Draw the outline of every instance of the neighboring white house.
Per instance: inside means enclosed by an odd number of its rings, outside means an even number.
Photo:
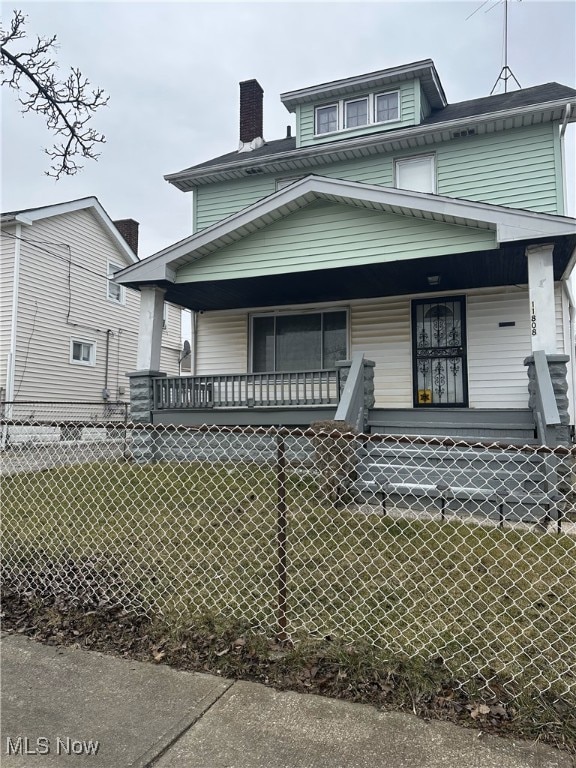
[[[0,289],[0,393],[4,401],[64,402],[71,401],[102,403],[129,400],[129,381],[125,374],[135,370],[140,306],[140,292],[119,285],[110,279],[114,272],[137,262],[138,223],[130,219],[114,223],[94,196],[53,205],[1,214]],[[161,358],[165,371],[178,374],[181,348],[181,311],[168,303],[165,309]]]

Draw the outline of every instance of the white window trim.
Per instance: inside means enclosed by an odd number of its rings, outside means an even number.
[[[291,309],[273,310],[265,312],[257,312],[249,314],[249,332],[248,355],[248,364],[247,369],[250,373],[254,373],[253,366],[254,339],[253,322],[255,318],[267,317],[288,316],[311,314],[318,314],[334,312],[346,312],[346,360],[350,355],[350,351],[351,347],[350,342],[351,331],[350,324],[350,308],[347,306],[331,306],[329,307],[320,307],[301,309]]]
[[[88,367],[95,367],[96,363],[97,346],[97,342],[92,339],[74,337],[70,337],[69,358],[70,364]],[[73,358],[73,349],[74,343],[86,345],[89,345],[91,349],[90,357],[90,361],[77,360]]]
[[[332,134],[338,132],[339,128],[340,120],[340,102],[334,102],[316,106],[314,109],[314,131],[315,135],[323,136]],[[327,109],[330,108],[336,108],[337,122],[337,127],[336,131],[331,131],[319,133],[318,130],[318,111],[322,109]]]
[[[391,91],[386,91],[377,93],[373,95],[373,124],[378,125],[382,125],[401,121],[401,94],[400,90],[395,90]],[[377,110],[376,106],[378,97],[391,95],[393,94],[397,94],[398,100],[398,117],[387,120],[378,121],[376,120]]]
[[[314,137],[332,136],[338,134],[369,128],[373,126],[379,126],[400,123],[402,119],[401,112],[402,104],[401,89],[394,89],[392,90],[369,94],[362,96],[344,99],[334,102],[314,106]],[[397,94],[398,100],[398,117],[389,120],[379,121],[376,120],[376,100],[379,96]],[[346,127],[346,104],[363,100],[368,100],[368,111],[367,109],[368,120],[366,124],[360,126]],[[336,106],[337,112],[337,129],[333,131],[321,133],[318,132],[318,110]]]
[[[348,99],[343,102],[343,121],[344,123],[343,128],[352,130],[367,127],[371,124],[371,101],[370,97],[366,96],[358,98]],[[350,104],[358,103],[361,102],[366,102],[366,121],[363,125],[349,126],[347,124],[347,106]]]
[[[423,153],[419,154],[396,158],[394,161],[394,187],[399,189],[398,182],[398,166],[405,162],[421,160],[427,159],[431,160],[431,170],[432,194],[437,194],[437,172],[436,153]]]
[[[117,271],[124,268],[124,266],[108,260],[107,265],[107,284],[106,282],[107,299],[111,302],[118,305],[125,305],[126,299],[126,294],[124,286],[114,282],[112,278],[109,276],[111,271]],[[110,295],[110,283],[112,283],[120,288],[119,298],[118,299]]]

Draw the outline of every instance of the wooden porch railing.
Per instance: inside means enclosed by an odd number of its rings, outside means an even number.
[[[181,377],[165,377],[153,379],[153,406],[154,410],[171,409],[191,409],[224,407],[293,406],[331,404],[337,404],[339,400],[339,378],[338,371],[333,369],[311,371],[280,372]]]

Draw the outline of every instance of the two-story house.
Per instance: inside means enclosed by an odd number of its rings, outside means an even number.
[[[139,350],[139,404],[133,416],[154,422],[244,424],[307,424],[320,417],[343,417],[372,431],[512,439],[547,438],[546,427],[557,427],[560,439],[569,440],[568,425],[574,423],[574,294],[569,280],[576,260],[576,221],[564,215],[563,141],[567,123],[575,119],[576,91],[557,82],[449,105],[433,61],[424,61],[283,93],[280,100],[296,120],[296,135],[266,142],[263,130],[263,90],[255,79],[240,84],[240,142],[237,150],[165,177],[180,190],[193,193],[193,235],[121,272],[120,283],[141,290],[144,318]],[[193,310],[193,376],[181,380],[163,376],[160,358],[162,303],[167,300]]]
[[[95,196],[57,204],[1,214],[1,245],[0,390],[4,401],[18,405],[9,412],[15,417],[101,419],[113,411],[111,404],[129,400],[129,381],[125,374],[135,369],[140,309],[140,293],[114,282],[114,273],[138,262],[138,223],[131,219],[113,222]],[[163,367],[173,375],[178,374],[181,351],[180,308],[166,304],[161,321],[161,357]],[[124,413],[120,407],[113,415]],[[65,402],[79,405],[57,405]]]

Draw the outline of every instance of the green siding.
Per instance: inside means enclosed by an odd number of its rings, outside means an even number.
[[[310,104],[301,105],[297,115],[297,121],[296,128],[298,140],[298,145],[303,147],[313,144],[321,144],[341,139],[346,139],[376,133],[386,132],[418,123],[420,118],[416,111],[415,87],[419,87],[419,81],[407,81],[396,85],[392,84],[386,88],[372,89],[368,91],[351,94],[344,99],[360,98],[364,96],[398,90],[400,94],[401,120],[389,123],[370,125],[352,130],[345,130],[323,136],[314,136],[314,113],[315,107],[336,102],[336,100],[331,100]]]
[[[549,213],[563,213],[562,175],[557,125],[551,123],[452,140],[423,148],[422,154],[436,153],[438,194],[453,197]],[[276,191],[276,176],[263,175],[256,178],[239,179],[200,187],[196,192],[196,228],[200,230],[252,204]],[[395,158],[418,155],[418,151],[369,155],[359,159],[319,166],[302,172],[346,180],[391,187],[394,183],[393,166]],[[278,176],[299,176],[297,169]]]
[[[438,194],[459,198],[551,213],[558,213],[559,199],[554,152],[554,124],[547,123],[534,126],[454,140],[436,145]]]
[[[275,178],[269,175],[216,183],[200,187],[196,193],[197,198],[196,219],[196,227],[198,231],[207,227],[229,216],[250,205],[258,200],[271,194],[275,191]]]
[[[256,276],[297,272],[434,256],[451,253],[459,253],[486,250],[495,247],[495,232],[439,223],[426,220],[320,201],[218,251],[180,269],[176,279],[177,283],[252,277]]]

